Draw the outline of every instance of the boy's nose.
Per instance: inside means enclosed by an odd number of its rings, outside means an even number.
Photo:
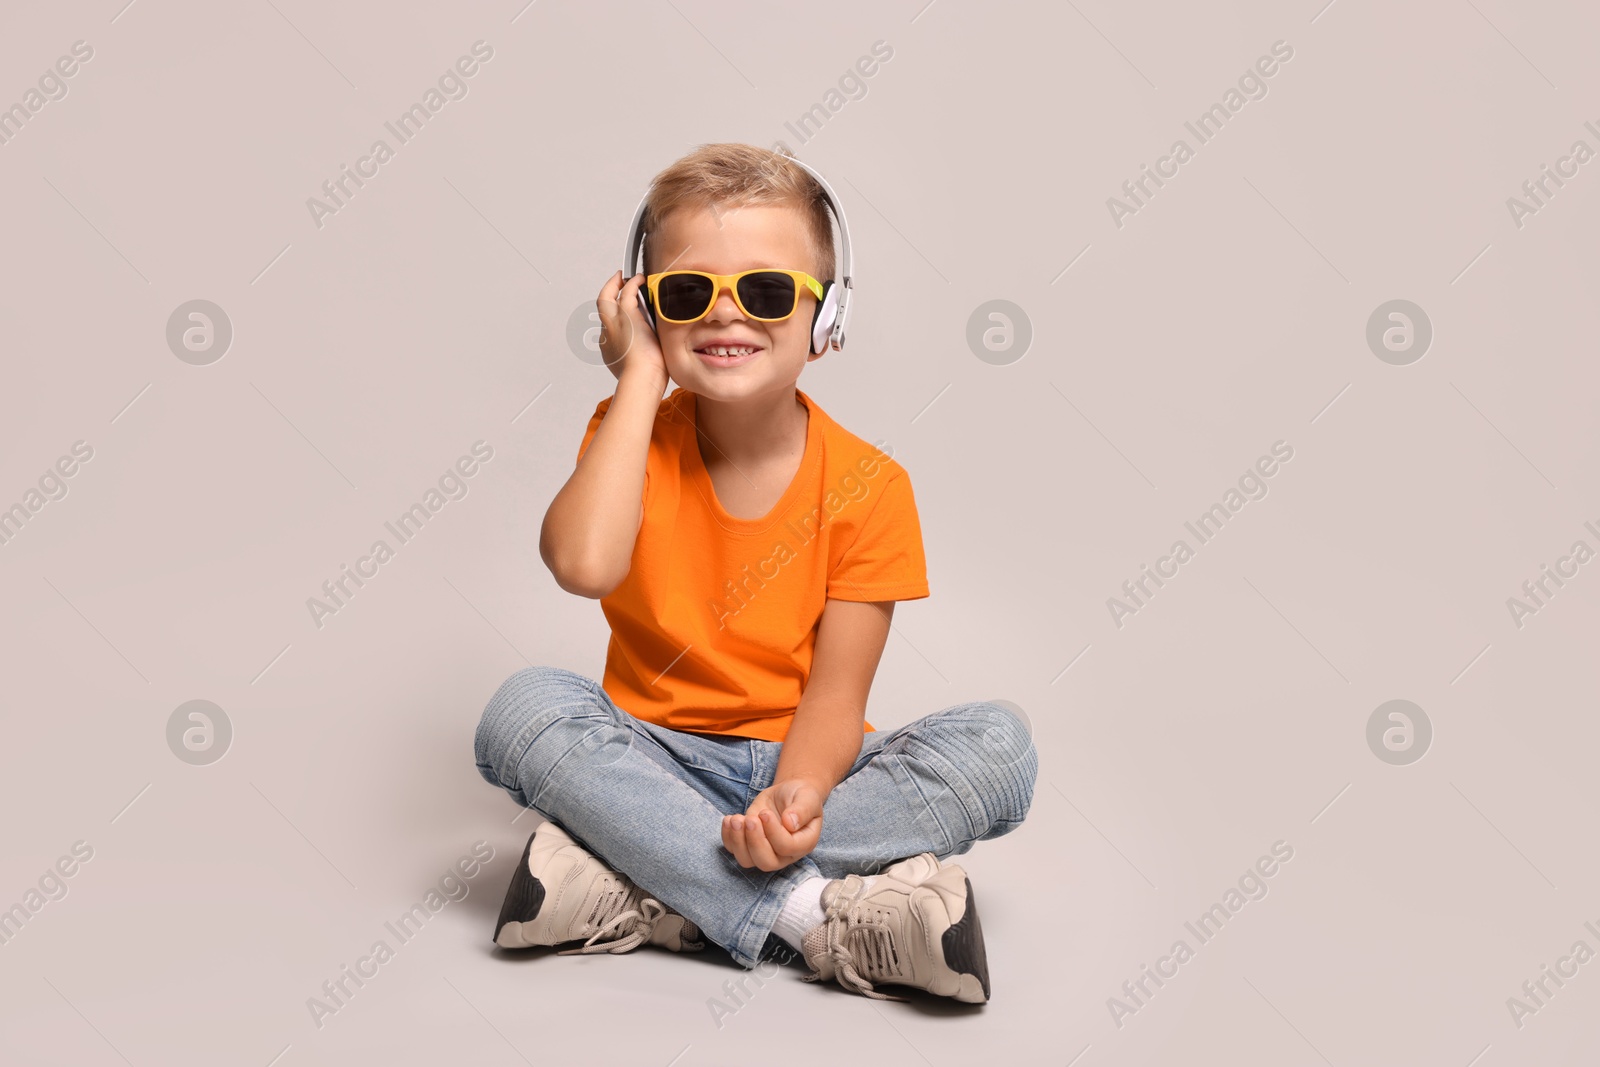
[[[744,317],[733,297],[732,293],[726,289],[719,292],[712,308],[707,316],[707,320],[720,323],[742,320]]]

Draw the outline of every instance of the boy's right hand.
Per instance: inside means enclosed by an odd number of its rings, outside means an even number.
[[[778,782],[759,793],[742,815],[724,815],[721,828],[723,845],[743,867],[754,867],[770,872],[789,866],[814,850],[820,837],[825,794],[810,782],[797,778]]]
[[[602,356],[607,366],[620,381],[624,375],[643,376],[652,381],[659,379],[660,389],[665,392],[669,376],[656,334],[645,317],[638,295],[645,279],[642,273],[624,281],[620,269],[607,280],[595,302],[602,325],[600,344]]]

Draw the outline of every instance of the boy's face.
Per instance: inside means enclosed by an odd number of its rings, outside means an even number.
[[[670,378],[685,389],[713,401],[735,401],[792,390],[805,364],[811,360],[810,333],[817,300],[803,285],[795,314],[779,322],[765,322],[744,316],[729,291],[720,292],[710,312],[696,323],[657,322],[657,335]],[[718,208],[682,208],[666,216],[653,236],[649,270],[655,273],[675,268],[727,275],[758,268],[794,269],[817,275],[803,213],[789,204]],[[706,354],[702,350],[717,343],[756,347],[752,356],[731,358]]]

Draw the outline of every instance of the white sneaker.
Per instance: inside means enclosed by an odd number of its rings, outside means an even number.
[[[511,882],[496,925],[494,943],[508,949],[555,945],[582,940],[583,946],[559,954],[624,953],[650,942],[673,951],[697,951],[703,948],[696,925],[645,893],[626,876],[611,869],[576,842],[554,821],[546,821],[533,832]]]
[[[833,980],[848,989],[876,999],[904,999],[877,992],[877,985],[903,985],[969,1003],[987,1003],[990,991],[984,943],[971,886],[965,870],[956,864],[941,866],[933,853],[923,853],[888,867],[868,891],[866,880],[854,874],[826,884],[820,900],[827,919],[809,932],[803,942],[804,958],[813,971],[806,981]]]

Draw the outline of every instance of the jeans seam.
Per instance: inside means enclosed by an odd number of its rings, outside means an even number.
[[[595,729],[605,728],[603,723],[588,731],[551,762],[547,772],[539,783],[535,796],[529,798],[528,806],[540,811],[539,802],[550,785],[557,777],[563,763],[567,761],[575,751],[582,747],[593,734]],[[613,722],[609,725],[620,725]]]
[[[762,743],[754,738],[748,741],[749,747],[749,762],[751,769],[751,775],[745,786],[745,806],[746,810],[760,792],[770,787],[775,776],[775,762],[772,775],[768,775],[768,752]],[[767,783],[758,787],[761,782]]]
[[[514,789],[524,797],[524,806],[539,810],[538,803],[558,768],[590,735],[586,734],[555,759],[533,798],[526,795],[515,771],[543,730],[549,727],[558,713],[573,707],[590,708],[599,714],[591,716],[570,716],[591,718],[613,725],[627,725],[619,721],[622,712],[598,683],[582,675],[560,668],[550,668],[550,673],[559,672],[563,677],[559,682],[547,679],[519,687],[516,694],[539,709],[540,714],[531,716],[519,726],[505,747],[505,766],[513,771],[511,785],[506,784],[500,767],[493,767],[497,783],[504,789]],[[553,701],[544,698],[550,692],[578,698],[565,703],[559,695]],[[591,701],[572,693],[573,688],[580,689]]]
[[[960,833],[950,826],[932,801],[923,792],[922,784],[902,766],[894,764],[901,775],[902,789],[910,787],[950,847],[943,855],[956,854],[979,838],[968,834],[964,830],[979,828],[985,813],[981,799],[957,766],[950,762],[938,748],[919,737],[913,736],[908,739],[907,750],[914,741],[923,751],[915,753],[903,751],[894,754],[902,760],[915,760],[923,764],[943,786],[943,790],[933,795],[935,800],[947,790],[958,804],[966,825]]]

